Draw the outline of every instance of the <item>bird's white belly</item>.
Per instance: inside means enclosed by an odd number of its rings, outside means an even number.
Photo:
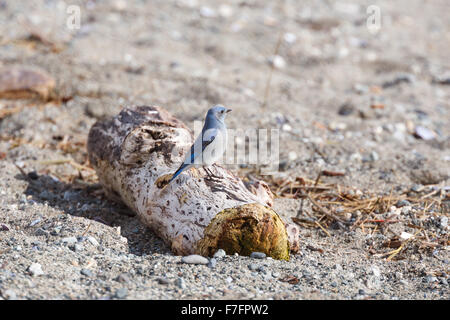
[[[211,165],[218,162],[222,157],[225,151],[227,143],[227,136],[226,134],[224,135],[218,135],[211,144],[208,145],[203,152],[202,157],[202,163],[205,165]]]

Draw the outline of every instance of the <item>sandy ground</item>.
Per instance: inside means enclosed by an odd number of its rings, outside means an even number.
[[[81,9],[80,29],[71,29],[66,25],[71,16],[65,1],[0,1],[0,68],[14,66],[40,67],[56,81],[55,89],[49,99],[0,99],[0,296],[4,299],[220,299],[224,298],[323,299],[449,299],[448,232],[450,169],[450,72],[449,64],[450,22],[446,14],[450,8],[448,1],[284,1],[279,3],[256,1],[103,1],[72,1]],[[280,130],[280,169],[275,178],[300,177],[314,180],[321,169],[346,173],[341,177],[323,177],[321,181],[354,188],[365,194],[427,194],[441,205],[425,206],[395,203],[389,212],[377,212],[381,218],[395,212],[401,221],[376,230],[328,228],[326,232],[317,227],[301,227],[301,251],[288,262],[233,256],[219,258],[215,267],[185,264],[127,209],[105,199],[88,164],[85,144],[89,128],[99,119],[117,114],[124,105],[162,105],[188,125],[202,119],[207,109],[218,102],[234,109],[227,121],[230,128],[263,128]],[[377,254],[391,251],[381,245],[401,233],[414,234],[420,229],[423,242],[412,240],[392,262]],[[297,214],[301,202],[297,199],[276,198],[274,208],[286,219]],[[381,11],[381,27],[375,35],[367,28],[367,7],[375,4]],[[245,176],[243,166],[229,165],[235,171]],[[272,62],[274,66],[268,94],[266,90]],[[354,211],[348,219],[358,219],[358,213]]]

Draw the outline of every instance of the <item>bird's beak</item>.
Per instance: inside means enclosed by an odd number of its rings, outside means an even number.
[[[231,109],[227,109],[226,112],[227,113],[231,112],[233,110]]]

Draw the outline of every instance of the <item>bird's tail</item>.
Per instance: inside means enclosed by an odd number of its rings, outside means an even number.
[[[172,176],[168,183],[169,184],[183,171],[187,168],[190,164],[183,163],[179,168]]]

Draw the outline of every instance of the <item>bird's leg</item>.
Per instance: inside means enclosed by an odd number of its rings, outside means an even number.
[[[211,176],[211,171],[205,166],[203,166],[203,168],[208,176]]]

